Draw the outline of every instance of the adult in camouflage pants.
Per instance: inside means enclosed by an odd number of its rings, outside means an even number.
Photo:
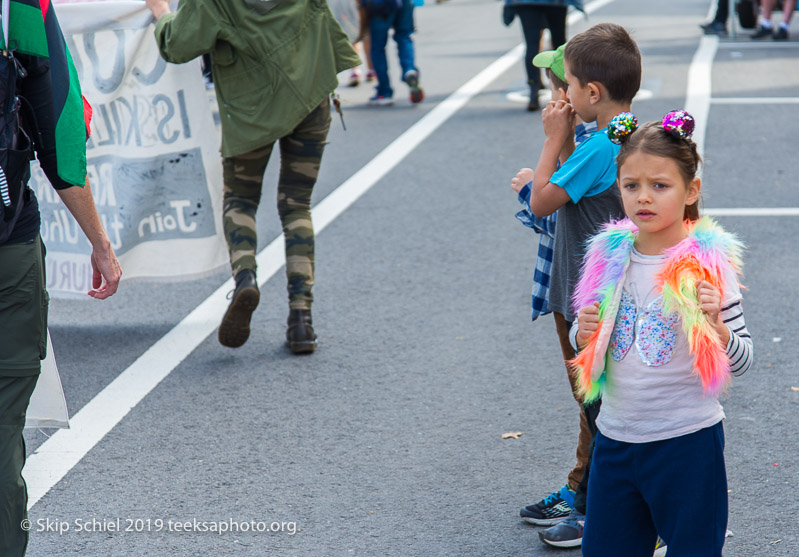
[[[145,0],[157,21],[154,32],[159,51],[166,62],[183,63],[210,52],[221,125],[221,148],[224,172],[224,226],[236,285],[218,331],[219,343],[229,347],[242,346],[250,336],[250,319],[260,300],[255,258],[257,244],[255,215],[260,201],[262,178],[275,143],[280,143],[281,168],[278,192],[278,207],[285,235],[289,300],[286,344],[293,353],[314,352],[317,338],[312,325],[311,310],[314,269],[314,236],[309,209],[312,191],[315,184],[330,123],[329,97],[338,85],[338,74],[362,63],[325,0],[280,0],[231,2],[227,0],[195,0],[179,3],[176,13],[171,11],[168,0]]]
[[[325,99],[290,134],[279,139],[281,164],[277,195],[278,210],[285,238],[286,270],[290,312],[289,326],[297,310],[309,313],[313,299],[312,290],[314,282],[314,233],[310,210],[312,192],[316,182],[331,120],[329,99]],[[257,269],[255,256],[257,247],[256,213],[261,199],[263,176],[275,142],[243,155],[223,158],[224,186],[223,219],[233,275],[238,277],[242,271],[252,271],[253,277]],[[238,346],[246,342],[246,336],[235,323],[226,329],[224,320],[220,331],[220,343],[230,346]],[[299,341],[286,338],[290,348],[296,352],[311,352],[315,344],[315,334],[313,339],[309,338]],[[299,325],[310,327],[310,313],[306,322]],[[237,321],[234,314],[226,321]],[[257,305],[257,300],[253,299],[248,305]]]

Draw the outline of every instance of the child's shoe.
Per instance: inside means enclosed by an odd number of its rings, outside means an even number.
[[[360,79],[361,75],[358,69],[356,68],[351,71],[347,85],[349,87],[357,87],[360,83]]]
[[[570,514],[573,509],[574,499],[575,492],[566,485],[558,491],[554,492],[534,505],[530,505],[521,509],[520,514],[523,521],[540,526],[551,526],[563,520]]]
[[[568,548],[581,546],[585,521],[585,515],[573,509],[566,519],[555,525],[539,532],[539,536],[542,542],[555,547],[561,547]]]
[[[394,102],[392,98],[375,94],[369,99],[368,104],[372,106],[388,106],[393,105]]]
[[[419,84],[418,70],[410,70],[403,75],[403,80],[407,83],[410,88],[410,102],[415,104],[421,102],[424,98],[424,93]]]
[[[375,71],[370,69],[371,70],[368,70],[365,77],[365,81],[368,82],[372,82],[376,79],[376,75]]]

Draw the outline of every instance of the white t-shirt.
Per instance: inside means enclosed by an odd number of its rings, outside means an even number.
[[[657,293],[655,277],[665,259],[663,255],[650,256],[641,254],[633,249],[620,305],[606,358],[607,366],[607,381],[596,426],[607,438],[630,443],[644,443],[672,438],[691,433],[715,424],[725,417],[722,407],[715,396],[703,394],[701,379],[694,372],[694,356],[690,354],[688,344],[678,314],[663,315],[662,296]],[[723,307],[742,298],[733,269],[726,270],[727,290],[724,294]]]

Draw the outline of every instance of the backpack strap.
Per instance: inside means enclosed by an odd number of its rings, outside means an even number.
[[[8,54],[10,40],[9,39],[9,31],[10,9],[10,0],[2,0],[2,10],[0,14],[2,17],[2,26],[3,38],[5,47],[4,51],[4,55]]]

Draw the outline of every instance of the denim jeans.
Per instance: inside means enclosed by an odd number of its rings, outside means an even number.
[[[393,90],[390,84],[386,51],[389,30],[393,28],[393,37],[397,45],[399,60],[403,77],[409,70],[416,70],[414,59],[414,48],[411,36],[414,30],[413,9],[413,0],[402,0],[402,7],[386,20],[375,16],[370,18],[371,53],[372,61],[378,82],[377,89],[377,96],[393,97]]]

